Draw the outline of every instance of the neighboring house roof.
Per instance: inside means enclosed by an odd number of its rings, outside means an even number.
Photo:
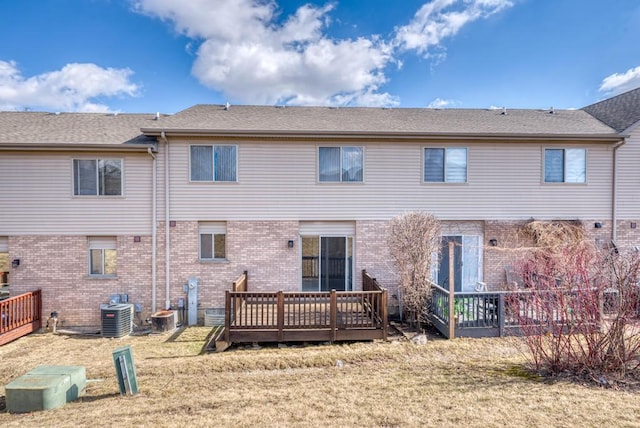
[[[640,122],[640,88],[637,88],[619,95],[590,105],[582,109],[612,128],[621,133],[622,133],[638,122]]]
[[[486,109],[361,108],[238,106],[197,105],[153,123],[141,130],[148,135],[157,135],[162,131],[180,134],[245,134],[352,135],[403,136],[426,137],[431,136],[493,137],[552,138],[619,139],[614,130],[580,110],[556,110],[552,113],[548,110],[508,110],[504,115],[501,109],[495,110]]]
[[[157,139],[142,135],[140,129],[155,121],[155,114],[70,113],[22,112],[0,112],[0,147],[18,146],[23,147],[72,147],[77,146],[88,147],[115,146],[119,148],[144,149],[154,144]]]

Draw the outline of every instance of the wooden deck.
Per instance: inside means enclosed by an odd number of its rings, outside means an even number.
[[[387,339],[387,292],[367,273],[363,271],[363,291],[351,292],[338,292],[334,290],[330,292],[247,292],[247,278],[246,273],[235,282],[231,291],[227,291],[225,297],[225,327],[216,348],[224,348],[233,343],[272,342],[327,341],[332,342],[337,341]]]
[[[0,346],[41,328],[42,324],[41,310],[42,306],[41,299],[41,290],[37,290],[32,292],[26,293],[0,301]]]

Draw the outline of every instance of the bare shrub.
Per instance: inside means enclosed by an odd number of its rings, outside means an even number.
[[[532,249],[516,267],[527,290],[512,296],[507,303],[507,309],[522,327],[523,339],[528,347],[535,369],[554,373],[568,372],[577,375],[587,375],[599,380],[603,374],[621,376],[638,369],[640,362],[640,336],[637,328],[640,269],[640,258],[637,252],[603,250],[582,239],[579,232],[567,235],[554,226],[548,235],[539,230],[541,239],[537,242],[545,242],[546,246]]]
[[[430,306],[431,288],[431,266],[433,259],[433,255],[439,252],[441,244],[441,229],[439,220],[431,214],[423,212],[409,212],[394,218],[390,221],[388,240],[390,252],[396,266],[399,277],[399,290],[400,300],[409,316],[410,322],[426,322]]]

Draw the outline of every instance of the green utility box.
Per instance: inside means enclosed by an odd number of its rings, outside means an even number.
[[[40,366],[6,385],[6,407],[8,412],[20,413],[52,409],[64,406],[66,402],[74,400],[85,394],[86,382],[85,368],[80,366]]]
[[[113,358],[121,394],[127,394],[134,395],[138,393],[138,389],[137,378],[133,358],[132,351],[130,346],[124,346],[113,351]]]

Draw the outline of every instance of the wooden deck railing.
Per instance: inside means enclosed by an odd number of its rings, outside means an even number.
[[[232,291],[247,291],[248,281],[248,272],[244,271],[242,275],[235,280],[232,285]]]
[[[0,302],[0,345],[2,345],[41,328],[42,311],[41,290],[26,293],[1,301]]]
[[[535,292],[527,290],[484,292],[457,292],[453,294],[453,304],[449,291],[437,285],[432,285],[431,320],[435,327],[447,338],[460,337],[490,337],[512,335],[529,334],[540,329],[547,329],[551,324],[562,329],[570,310],[565,313],[557,301],[558,291],[549,291],[547,296],[547,292],[539,290]],[[595,310],[593,320],[581,320],[581,326],[591,328],[598,328],[602,315]],[[576,293],[571,290],[566,290],[565,297],[569,298]],[[448,316],[451,312],[449,308],[453,308],[453,317]]]
[[[225,339],[226,343],[237,342],[327,341],[387,339],[387,291],[363,271],[363,281],[367,282],[367,289],[360,292],[340,292],[333,290],[329,292],[246,292],[246,273],[243,292],[235,284],[232,290],[225,292]]]
[[[453,302],[451,302],[451,295],[449,291],[432,283],[431,320],[436,328],[446,337],[469,336],[473,337],[490,336],[502,336],[507,323],[505,316],[505,292],[458,292],[453,294]],[[450,318],[451,308],[453,308],[453,316]]]

